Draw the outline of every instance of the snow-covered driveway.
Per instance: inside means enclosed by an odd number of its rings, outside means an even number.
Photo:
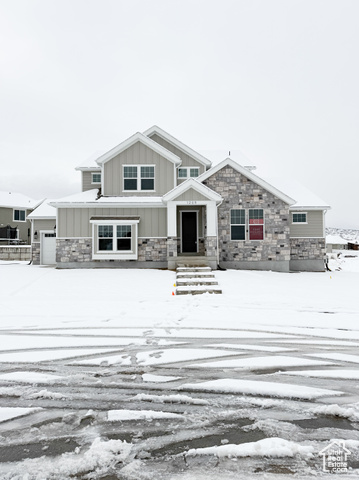
[[[0,479],[166,479],[223,479],[256,478],[265,472],[269,478],[282,478],[295,474],[301,478],[331,475],[323,473],[321,451],[334,439],[343,440],[350,452],[348,473],[339,478],[357,476],[359,472],[359,304],[357,295],[359,280],[359,257],[353,257],[332,264],[333,272],[284,274],[270,272],[229,271],[216,273],[224,295],[173,296],[175,273],[168,271],[140,270],[64,270],[0,262]]]

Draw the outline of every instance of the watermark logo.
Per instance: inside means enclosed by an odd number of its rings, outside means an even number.
[[[318,454],[322,456],[323,462],[323,471],[330,473],[344,473],[348,472],[348,462],[347,458],[351,453],[345,446],[344,440],[337,440],[331,442],[328,446],[322,449]]]

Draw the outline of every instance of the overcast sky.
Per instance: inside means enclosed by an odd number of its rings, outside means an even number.
[[[241,151],[247,156],[251,164],[296,178],[333,207],[327,215],[327,226],[359,228],[358,199],[359,162],[359,0],[36,0],[0,0],[0,153],[1,163],[0,190],[21,192],[34,198],[62,196],[80,191],[80,173],[73,169],[96,152],[109,150],[137,131],[144,131],[155,123],[194,149],[202,152]]]

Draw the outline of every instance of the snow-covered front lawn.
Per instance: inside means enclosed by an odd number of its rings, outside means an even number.
[[[175,296],[175,272],[160,270],[60,270],[12,262],[0,262],[0,479],[12,480],[85,478],[162,479],[237,479],[240,471],[248,478],[261,471],[274,478],[288,472],[302,478],[315,474],[324,475],[319,453],[334,437],[346,441],[354,468],[346,474],[358,474],[359,456],[359,392],[357,384],[359,377],[359,256],[344,251],[340,259],[333,258],[330,264],[332,271],[323,273],[283,273],[227,270],[215,272],[223,295]]]

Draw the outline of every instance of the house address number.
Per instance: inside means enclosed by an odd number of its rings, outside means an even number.
[[[197,201],[187,201],[187,204],[190,205],[196,205],[197,203]]]

